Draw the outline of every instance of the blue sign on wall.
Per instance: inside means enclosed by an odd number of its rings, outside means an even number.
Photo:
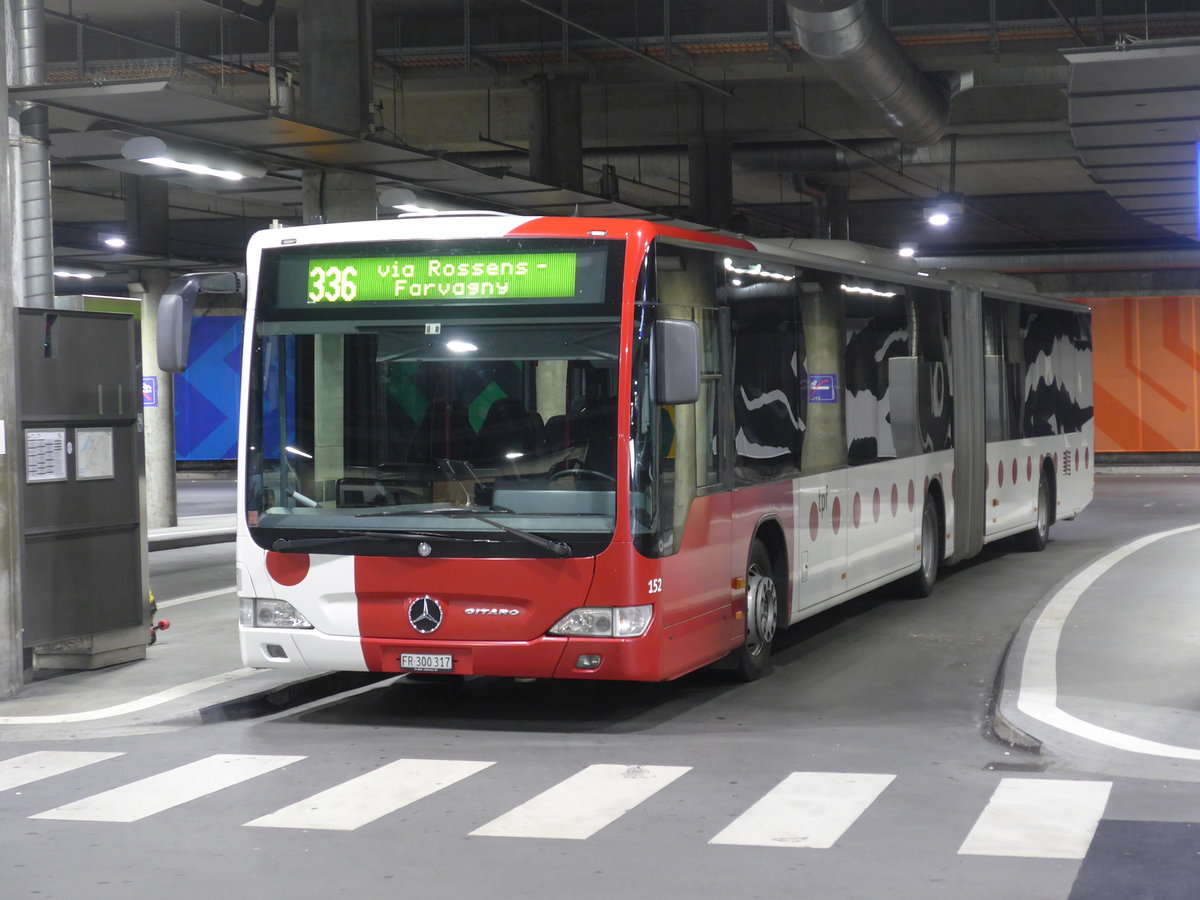
[[[143,407],[158,407],[159,403],[158,396],[158,383],[157,376],[142,376]]]
[[[808,398],[810,403],[836,403],[838,398],[836,374],[809,374],[808,379]]]
[[[238,412],[243,321],[241,316],[198,316],[193,320],[188,369],[175,377],[174,390],[177,459],[191,461],[236,459]]]

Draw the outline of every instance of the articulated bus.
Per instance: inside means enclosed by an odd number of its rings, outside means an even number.
[[[941,565],[966,559],[1001,537],[1041,550],[1055,520],[1074,516],[1092,499],[1093,437],[1089,311],[990,280],[908,269],[798,247],[642,221],[475,213],[267,230],[250,241],[241,416],[237,561],[241,653],[247,666],[535,678],[667,680],[715,663],[748,680],[766,671],[773,639],[787,626],[892,581],[921,597],[932,590]]]

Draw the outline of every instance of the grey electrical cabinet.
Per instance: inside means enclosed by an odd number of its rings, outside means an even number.
[[[23,641],[37,668],[93,668],[145,658],[149,623],[139,326],[133,316],[60,310],[19,309],[17,313],[18,411],[21,425],[22,491],[22,605]]]

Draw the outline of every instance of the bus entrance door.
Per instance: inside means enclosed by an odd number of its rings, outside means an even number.
[[[838,595],[846,590],[847,517],[846,504],[846,477],[844,469],[827,473],[818,479],[806,479],[798,484],[794,497],[795,528],[794,543],[796,563],[793,568],[793,614]]]

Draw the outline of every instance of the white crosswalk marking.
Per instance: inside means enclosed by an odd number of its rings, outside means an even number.
[[[472,832],[471,835],[582,840],[591,836],[689,771],[691,767],[665,766],[629,766],[608,764],[589,766],[566,780]]]
[[[493,762],[449,760],[402,759],[350,780],[270,814],[248,822],[247,826],[348,831],[356,829],[491,766]]]
[[[102,761],[123,755],[119,752],[59,751],[36,751],[0,762],[0,791],[8,790],[43,779],[58,775]]]
[[[269,772],[305,758],[301,756],[218,754],[30,817],[42,819],[118,822],[132,822]]]
[[[714,844],[829,849],[894,779],[895,775],[815,772],[794,772],[708,842]]]
[[[1112,786],[1112,782],[1005,778],[998,786],[991,799],[959,850],[959,854],[1067,859],[1081,859],[1085,857],[1105,808]]]

